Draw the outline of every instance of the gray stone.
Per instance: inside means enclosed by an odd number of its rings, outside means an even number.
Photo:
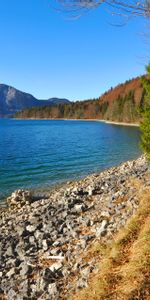
[[[24,249],[23,245],[19,244],[15,247],[17,248],[15,249],[18,255],[21,260],[24,260],[26,254]]]
[[[48,245],[46,240],[45,238],[42,242],[44,252],[45,251],[47,251],[48,247]]]
[[[90,186],[89,185],[88,192],[89,196],[92,196],[94,193],[94,188]]]
[[[108,217],[110,217],[110,213],[107,211],[102,211],[101,216],[102,217],[110,218]]]
[[[61,262],[57,262],[53,264],[48,268],[53,272],[57,271],[61,269],[63,265]]]
[[[43,234],[40,230],[36,230],[34,233],[35,238],[37,239],[41,239],[43,235]]]
[[[82,277],[87,279],[88,275],[89,277],[90,271],[90,267],[86,267],[88,268],[83,268],[85,269],[81,270],[81,273]]]
[[[52,299],[56,299],[57,294],[58,296],[58,291],[56,283],[52,283],[48,285],[48,292],[51,297],[52,295]]]
[[[82,249],[85,249],[87,244],[86,241],[87,240],[82,239],[81,241],[80,239],[80,244]]]
[[[98,229],[97,227],[96,233],[96,237],[104,236],[106,233],[106,228],[108,224],[108,221],[107,220],[103,220],[100,227]]]
[[[7,292],[8,300],[16,300],[16,292],[11,288],[8,292],[8,294]]]
[[[27,275],[29,271],[29,267],[26,262],[22,262],[24,263],[21,263],[19,269],[20,267],[20,275],[23,276]]]
[[[10,278],[11,277],[15,274],[15,268],[11,268],[11,270],[5,274],[7,275],[6,276]]]
[[[83,204],[79,204],[81,205],[77,204],[74,206],[74,210],[78,213],[81,213],[84,209],[84,208]]]
[[[87,280],[84,278],[80,278],[77,282],[77,287],[78,289],[82,289],[88,287]]]
[[[29,236],[29,242],[30,244],[34,244],[35,240],[34,236]]]
[[[26,228],[27,231],[31,232],[35,232],[36,228],[36,227],[32,225],[28,225]]]
[[[7,249],[7,252],[6,250],[5,255],[10,256],[14,255],[13,254],[13,251],[11,246],[10,245]]]
[[[19,236],[23,236],[22,235],[24,231],[24,230],[23,226],[18,225],[17,227],[16,225],[16,230]]]
[[[50,249],[50,253],[55,256],[59,254],[59,249],[55,248],[51,250]]]

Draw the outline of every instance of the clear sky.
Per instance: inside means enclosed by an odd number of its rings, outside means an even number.
[[[144,73],[144,66],[147,62],[147,56],[148,46],[141,35],[145,26],[145,21],[141,19],[136,19],[129,22],[126,26],[120,27],[111,26],[109,22],[116,22],[107,11],[102,8],[92,11],[77,20],[67,20],[65,16],[52,9],[50,5],[53,1],[47,0],[5,0],[0,2],[0,82],[13,86],[23,91],[29,92],[38,98],[44,99],[49,98],[54,96],[67,98],[71,100],[79,100],[97,97],[111,87],[128,79]]]

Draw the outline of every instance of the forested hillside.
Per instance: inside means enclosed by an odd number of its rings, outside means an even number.
[[[143,106],[144,100],[144,91],[142,87],[141,81],[141,77],[137,77],[137,78],[127,81],[123,84],[119,84],[116,88],[112,88],[97,99],[93,99],[82,101],[78,101],[73,103],[61,104],[54,106],[35,107],[21,111],[14,116],[17,118],[33,118],[68,119],[102,119],[119,122],[124,122],[135,123],[139,122],[140,117],[139,110]]]

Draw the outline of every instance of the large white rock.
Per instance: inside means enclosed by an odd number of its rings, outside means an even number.
[[[36,229],[36,227],[32,225],[28,225],[26,228],[26,230],[30,232],[34,232]]]

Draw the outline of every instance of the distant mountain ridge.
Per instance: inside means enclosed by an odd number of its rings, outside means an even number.
[[[0,117],[5,117],[13,115],[18,112],[24,109],[38,106],[50,106],[60,104],[66,104],[71,102],[67,99],[61,98],[63,99],[57,98],[51,98],[47,100],[40,100],[35,98],[35,97],[28,93],[23,92],[13,87],[4,84],[0,84]]]

